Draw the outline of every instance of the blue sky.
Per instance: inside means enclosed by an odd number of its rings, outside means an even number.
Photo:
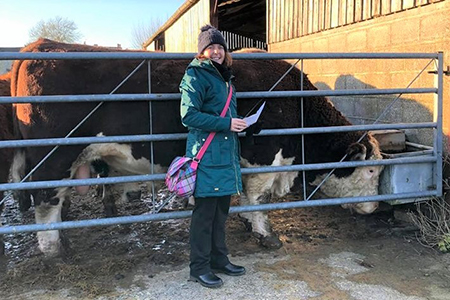
[[[80,32],[83,36],[81,43],[94,44],[105,46],[115,46],[120,43],[123,48],[131,48],[133,29],[141,24],[149,24],[152,19],[160,18],[165,22],[186,0],[0,0],[0,47],[21,47],[30,41],[29,36],[29,30],[41,20],[46,21],[57,16],[73,21],[77,25]]]

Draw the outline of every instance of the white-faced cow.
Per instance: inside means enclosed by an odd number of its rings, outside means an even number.
[[[13,67],[12,96],[108,94],[141,62],[137,61],[102,60],[62,60],[56,61],[29,60],[21,62],[17,61]],[[128,144],[98,144],[60,147],[33,175],[33,180],[53,180],[65,178],[87,178],[92,172],[103,174],[148,174],[150,170],[148,142]],[[98,103],[39,103],[15,105],[15,114],[18,128],[22,138],[47,138],[64,136],[82,120]],[[149,103],[142,101],[106,102],[75,132],[74,136],[145,134],[149,133]],[[305,135],[306,163],[339,161],[346,153],[350,154],[348,159],[370,159],[379,156],[377,145],[370,136],[356,143],[362,132]],[[243,167],[252,166],[288,165],[300,162],[301,139],[297,136],[256,137],[242,140],[242,163]],[[283,61],[262,61],[236,60],[233,65],[236,90],[241,91],[267,91],[291,65]],[[243,176],[245,196],[241,198],[243,204],[255,204],[269,199],[272,194],[279,196],[286,195],[299,172],[264,174]],[[300,128],[300,100],[296,98],[268,100],[262,116],[263,128]],[[379,170],[374,168],[360,170],[348,169],[337,170],[332,177],[333,181],[323,187],[325,195],[338,197],[342,191],[334,193],[332,186],[337,185],[351,187],[343,193],[354,195],[360,195],[368,192],[367,182],[371,180],[376,194]],[[151,61],[151,92],[156,93],[179,93],[178,86],[188,62],[176,60]],[[63,204],[69,200],[69,188],[31,190],[36,208],[36,222],[41,223],[60,221]],[[304,109],[304,127],[350,125],[325,97],[305,98]],[[151,118],[154,133],[178,133],[186,131],[180,121],[178,101],[154,101]],[[185,141],[155,142],[154,149],[155,172],[163,172],[175,156],[184,154]],[[264,245],[277,248],[282,244],[271,232],[266,213],[243,214],[252,225],[253,231],[259,234]],[[21,51],[41,51],[76,52],[111,51],[104,48],[56,43],[48,40],[39,40]],[[18,178],[42,159],[49,151],[48,147],[26,148],[17,154],[14,164],[27,166],[19,172],[19,167],[14,177]],[[133,75],[116,93],[148,93],[147,72],[144,68]],[[59,252],[59,233],[55,231],[38,232],[39,247],[44,253],[52,255]],[[288,74],[275,90],[299,90],[300,72],[295,69]],[[239,100],[238,111],[244,116],[260,99]],[[105,200],[107,213],[115,213],[113,200]],[[321,172],[308,172],[308,181],[312,183]],[[305,76],[303,89],[315,89]],[[27,207],[27,198],[21,198],[22,207]],[[362,178],[366,183],[363,188],[357,182]],[[366,212],[372,212],[377,204],[373,204]],[[76,190],[84,194],[86,188],[81,187]]]
[[[0,104],[0,141],[5,140],[11,140],[13,137],[12,104]],[[12,149],[8,148],[0,148],[0,184],[8,181],[9,172],[13,157],[13,153]],[[0,96],[10,96],[10,74],[0,75]],[[3,240],[0,234],[0,254],[2,254],[4,249]],[[0,201],[2,201],[4,193],[0,192]],[[3,203],[0,206],[0,212],[2,211]]]

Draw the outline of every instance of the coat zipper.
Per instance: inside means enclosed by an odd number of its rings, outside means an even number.
[[[240,194],[238,183],[239,182],[238,177],[236,163],[234,158],[233,160],[233,165],[235,176],[236,191],[239,196]],[[233,134],[233,149],[234,153],[233,157],[235,158],[236,154],[237,150],[236,139],[236,135],[235,133],[231,133]],[[231,118],[232,118],[232,115],[230,107],[228,107],[228,111]],[[228,82],[226,82],[227,89],[228,91]]]
[[[237,169],[235,160],[233,158],[233,166],[235,175],[235,179],[236,191],[239,196],[240,194],[238,183],[239,182],[238,179]],[[233,157],[237,156],[236,155],[236,139],[235,135],[237,135],[233,133],[233,141],[234,153]],[[229,89],[229,83],[224,80],[224,81],[226,85],[227,95],[228,97]],[[217,72],[222,79],[223,79],[218,69],[211,63],[211,64],[213,67]],[[232,118],[231,110],[229,106],[228,108],[228,111],[231,118]]]
[[[240,193],[238,183],[239,182],[238,179],[237,169],[235,160],[233,158],[233,165],[235,173],[235,181],[237,194],[240,195]],[[235,153],[237,152],[236,149],[236,139],[234,135],[233,138],[233,143],[234,149],[233,149]],[[233,156],[235,159],[236,154],[234,154]]]

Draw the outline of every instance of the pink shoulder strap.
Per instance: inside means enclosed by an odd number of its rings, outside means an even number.
[[[216,133],[217,132],[211,132],[208,136],[205,142],[198,153],[195,158],[195,159],[198,163],[202,158],[210,144]],[[225,105],[221,114],[219,115],[222,117],[224,117],[227,111],[231,101],[233,88],[232,90],[232,86],[230,83],[230,88],[226,104]]]

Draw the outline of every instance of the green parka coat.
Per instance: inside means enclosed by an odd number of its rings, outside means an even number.
[[[231,118],[237,118],[237,108],[236,95],[233,87],[233,93],[229,108],[224,118],[220,117],[227,99],[231,82],[225,81],[218,70],[209,59],[202,60],[194,59],[189,65],[180,84],[180,90],[182,95],[180,111],[183,125],[187,127],[189,131],[186,146],[186,157],[193,157],[197,154],[210,132],[217,132],[202,159],[197,170],[197,179],[194,197],[212,197],[236,194],[242,191],[241,171],[239,163],[240,149],[238,137],[235,132],[230,131]]]

